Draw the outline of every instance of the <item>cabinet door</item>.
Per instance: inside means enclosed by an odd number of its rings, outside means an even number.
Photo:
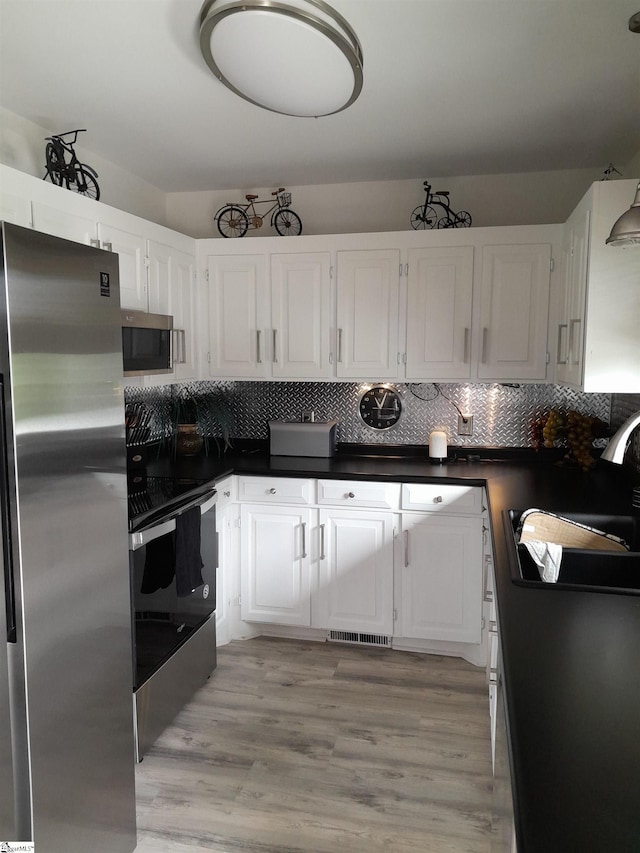
[[[473,279],[473,246],[448,249],[427,248],[409,250],[407,329],[407,379],[415,381],[434,380],[466,380],[470,378],[471,361],[470,357]]]
[[[483,560],[482,519],[448,516],[438,514],[402,513],[402,523],[401,616],[401,636],[427,639],[479,643],[481,639]]]
[[[37,230],[47,234],[87,245],[96,244],[97,232],[97,224],[94,218],[84,216],[51,206],[41,202],[33,201],[32,206],[33,227]]]
[[[367,251],[339,251],[337,257],[337,376],[345,378],[381,379],[396,378],[398,374],[398,330],[400,255],[399,250],[371,250]]]
[[[393,631],[393,515],[389,513],[356,512],[348,510],[332,509],[319,512],[319,611],[322,623],[319,627],[331,629],[391,635]]]
[[[148,311],[147,277],[145,264],[146,258],[146,241],[143,235],[126,230],[104,223],[98,223],[98,236],[102,247],[118,253],[119,259],[120,297],[121,307],[137,310]]]
[[[487,380],[544,380],[546,376],[548,308],[549,296],[551,248],[549,244],[485,246],[483,252],[480,359],[477,378]]]
[[[209,309],[209,375],[218,378],[263,378],[268,375],[268,359],[265,336],[266,302],[265,263],[263,254],[242,256],[210,256],[208,263]]]
[[[243,620],[302,626],[310,626],[310,560],[308,554],[310,532],[311,510],[292,506],[246,505],[241,506],[241,616]]]
[[[583,379],[584,327],[586,300],[587,263],[589,243],[590,210],[582,204],[565,223],[563,245],[563,278],[564,300],[563,313],[558,329],[556,343],[556,361],[557,365],[556,378],[561,382],[580,387]]]
[[[300,378],[320,379],[330,377],[332,372],[329,349],[331,299],[330,276],[330,253],[301,253],[297,254],[275,254],[271,259],[272,335],[272,371],[274,377],[295,379]]]

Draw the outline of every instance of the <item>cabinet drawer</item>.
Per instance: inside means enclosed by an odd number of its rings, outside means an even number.
[[[364,481],[330,480],[318,480],[318,504],[328,504],[341,506],[392,509],[398,509],[400,498],[400,483],[380,483]]]
[[[260,477],[239,477],[238,500],[243,501],[274,503],[309,504],[314,503],[314,481],[309,479]]]
[[[216,482],[216,488],[218,495],[216,507],[218,511],[222,511],[229,505],[237,499],[236,492],[236,481],[233,475]]]
[[[482,510],[482,488],[475,486],[469,486],[426,483],[402,484],[402,510],[443,511],[458,514],[479,514]]]

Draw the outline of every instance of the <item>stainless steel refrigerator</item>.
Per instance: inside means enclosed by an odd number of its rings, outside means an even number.
[[[120,315],[117,255],[2,223],[0,286],[0,376],[1,382],[0,501],[4,578],[0,625],[7,642],[0,645],[0,841],[32,841],[40,853],[130,853],[136,846],[135,815],[131,629]]]

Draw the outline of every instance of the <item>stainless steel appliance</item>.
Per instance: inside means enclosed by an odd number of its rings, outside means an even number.
[[[0,492],[4,578],[0,616],[6,641],[0,648],[0,841],[34,841],[35,849],[52,853],[130,853],[136,846],[133,725],[132,720],[130,607],[126,548],[127,520],[121,338],[117,255],[2,223],[0,286],[1,463]]]
[[[163,477],[144,476],[139,486],[135,485],[136,477],[129,477],[132,488],[129,497],[129,538],[134,647],[134,691],[136,715],[137,755],[139,760],[195,692],[204,683],[216,666],[216,630],[215,626],[217,547],[215,512],[217,493],[209,484]]]
[[[172,354],[173,316],[161,315],[126,309],[122,311],[122,343],[124,376],[171,373],[173,369]],[[179,330],[183,359],[186,358],[184,334],[184,330]]]

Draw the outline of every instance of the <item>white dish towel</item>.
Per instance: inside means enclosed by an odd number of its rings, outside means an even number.
[[[522,543],[527,549],[538,568],[541,578],[544,582],[555,583],[558,579],[562,555],[562,546],[555,543],[533,540]]]

